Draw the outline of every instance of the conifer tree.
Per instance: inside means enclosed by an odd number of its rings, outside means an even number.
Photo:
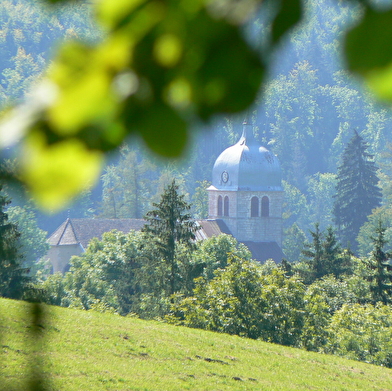
[[[344,274],[349,274],[352,266],[351,262],[351,258],[352,254],[350,249],[343,249],[338,241],[335,231],[330,225],[324,234],[324,240],[322,245],[323,249],[324,262],[325,266],[326,274],[333,274],[336,278]]]
[[[22,267],[21,265],[23,260],[19,250],[19,242],[18,240],[20,235],[15,224],[9,222],[7,213],[3,210],[11,201],[1,192],[2,188],[0,184],[0,296],[10,298],[18,299],[22,297],[25,287],[29,280],[27,276],[28,269]]]
[[[384,247],[387,242],[385,239],[385,233],[386,229],[379,219],[375,232],[376,235],[371,237],[373,244],[373,249],[370,258],[362,260],[369,270],[369,274],[366,279],[371,282],[371,287],[374,303],[380,301],[384,304],[387,304],[391,302],[392,290],[392,264],[390,259],[392,254],[383,251]]]
[[[316,279],[321,277],[326,274],[323,269],[323,250],[322,246],[323,238],[323,234],[319,227],[319,223],[315,223],[315,231],[310,231],[312,238],[312,243],[307,243],[303,246],[306,247],[302,250],[302,254],[308,259],[305,261],[309,266],[311,276],[309,276],[312,283]]]
[[[343,152],[341,165],[338,168],[336,192],[333,210],[334,218],[342,244],[349,247],[355,252],[357,248],[356,238],[362,225],[366,222],[367,216],[371,214],[372,210],[380,205],[381,197],[381,191],[377,184],[379,180],[376,173],[377,168],[373,160],[373,156],[367,152],[368,145],[356,131]]]
[[[304,277],[307,282],[311,283],[317,279],[329,274],[333,274],[337,277],[348,270],[348,258],[346,253],[342,249],[336,238],[335,232],[332,227],[328,227],[326,233],[320,230],[319,223],[315,223],[315,231],[310,231],[312,238],[312,243],[305,243],[302,253],[306,258],[304,262],[308,265],[308,271]]]
[[[152,250],[160,260],[167,268],[168,272],[167,279],[168,285],[166,291],[168,296],[179,290],[179,280],[186,280],[186,276],[180,276],[181,267],[176,256],[176,251],[179,245],[184,246],[188,251],[188,253],[194,249],[195,232],[199,229],[189,213],[190,205],[185,201],[184,196],[178,193],[178,187],[173,179],[171,184],[167,187],[162,195],[160,203],[153,203],[154,209],[148,212],[145,217],[147,223],[142,230],[150,236],[154,247]]]

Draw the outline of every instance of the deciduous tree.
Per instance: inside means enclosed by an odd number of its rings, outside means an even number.
[[[204,180],[202,181],[198,181],[198,186],[195,190],[195,192],[192,197],[192,208],[196,217],[200,219],[204,219],[208,217],[208,196],[207,189],[210,184],[208,181]]]
[[[27,206],[25,207],[16,206],[7,208],[7,212],[10,222],[16,225],[20,235],[18,241],[20,248],[20,253],[23,254],[23,266],[29,269],[32,276],[38,269],[42,269],[44,265],[38,265],[39,259],[44,256],[49,249],[49,245],[47,242],[47,232],[42,230],[38,227],[36,217],[33,209]]]
[[[42,299],[45,303],[89,310],[97,307],[101,310],[105,309],[125,315],[132,311],[135,298],[135,291],[138,284],[134,277],[138,266],[139,250],[142,240],[142,233],[133,231],[127,234],[114,230],[103,235],[102,240],[92,239],[85,253],[80,256],[71,257],[71,268],[63,277],[58,274],[52,275],[38,287],[42,292]]]
[[[334,315],[327,330],[328,334],[328,340],[326,345],[323,349],[324,352],[341,356],[351,359],[359,360],[392,368],[392,315],[390,306],[382,305],[373,306],[369,304],[364,306],[356,304],[354,305],[345,305],[339,310]]]
[[[304,285],[296,277],[286,278],[283,272],[277,269],[273,270],[270,275],[262,275],[261,265],[253,261],[247,261],[232,255],[226,268],[216,270],[214,279],[208,282],[205,278],[198,279],[193,297],[186,298],[172,307],[173,314],[169,318],[171,322],[192,327],[228,333],[256,339],[258,338],[271,342],[294,346],[298,343],[304,320]]]

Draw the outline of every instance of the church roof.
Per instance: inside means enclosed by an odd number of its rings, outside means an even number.
[[[277,263],[281,263],[282,259],[286,257],[285,256],[280,247],[276,242],[263,242],[243,241],[242,243],[248,247],[252,254],[252,258],[257,261],[264,264],[266,260],[272,259]]]
[[[100,239],[103,233],[108,232],[115,229],[124,232],[128,232],[132,230],[140,231],[146,222],[142,219],[71,219],[69,218],[63,222],[49,238],[48,243],[53,246],[82,244],[83,248],[87,248],[89,241],[95,237]],[[223,233],[232,235],[230,231],[223,220],[218,219],[216,220],[201,220],[196,223],[201,227],[196,233],[196,240],[204,240],[210,237],[219,235]]]
[[[196,232],[196,240],[204,240],[213,236],[218,236],[221,234],[227,234],[232,235],[229,229],[224,221],[220,219],[209,219],[207,220],[201,220],[197,221],[198,225],[202,228]]]
[[[132,230],[140,231],[146,222],[142,219],[74,219],[67,218],[48,239],[48,243],[52,246],[82,245],[85,250],[92,238],[96,238],[100,239],[104,233],[115,229],[126,233]],[[248,247],[252,254],[252,258],[262,263],[268,259],[272,259],[279,263],[284,256],[281,249],[276,242],[252,242],[248,241],[243,243]],[[201,227],[196,233],[196,240],[204,240],[213,236],[217,236],[221,234],[232,234],[223,220],[219,219],[209,219],[207,220],[200,220],[196,223]]]
[[[217,159],[213,168],[212,189],[235,191],[239,190],[256,191],[282,191],[281,180],[281,171],[279,161],[275,155],[257,142],[253,135],[252,127],[245,121],[242,135],[237,143],[223,151]]]
[[[103,233],[108,232],[115,229],[124,232],[128,232],[131,230],[141,230],[145,223],[144,219],[72,219],[68,218],[65,222],[63,222],[57,230],[49,237],[48,242],[51,246],[82,244],[83,248],[87,248],[89,241],[95,237],[99,239],[101,238]]]

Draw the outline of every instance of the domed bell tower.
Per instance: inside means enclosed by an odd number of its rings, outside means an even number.
[[[207,189],[209,194],[209,219],[222,219],[226,224],[236,239],[242,242],[276,242],[281,248],[282,242],[282,209],[284,193],[281,184],[281,171],[279,162],[276,156],[265,148],[259,145],[253,135],[253,129],[246,119],[243,125],[243,132],[238,142],[222,152],[216,161],[213,168],[212,185]]]

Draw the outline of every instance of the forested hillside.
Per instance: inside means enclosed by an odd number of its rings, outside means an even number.
[[[356,130],[369,145],[368,152],[374,155],[383,194],[383,207],[376,211],[376,216],[382,215],[389,227],[390,212],[386,202],[390,196],[390,175],[392,171],[389,163],[391,135],[389,131],[392,121],[391,111],[374,100],[365,88],[343,70],[341,55],[341,41],[343,33],[358,17],[362,10],[350,2],[322,1],[305,1],[305,19],[281,45],[274,55],[274,66],[262,95],[251,111],[255,134],[261,142],[278,156],[282,166],[286,198],[284,213],[286,236],[285,250],[290,260],[300,249],[292,249],[297,237],[307,236],[310,240],[309,231],[317,221],[323,230],[334,222],[332,213],[336,182],[336,174],[344,149]],[[232,117],[216,118],[207,126],[200,126],[186,155],[180,162],[162,161],[146,153],[142,143],[136,139],[116,157],[112,157],[103,173],[101,182],[92,193],[85,193],[69,212],[71,217],[95,216],[114,217],[142,217],[151,207],[151,203],[158,200],[163,188],[175,177],[188,200],[194,204],[193,212],[197,218],[207,217],[205,190],[211,178],[212,166],[219,153],[238,139],[242,126],[243,114]],[[50,64],[50,59],[58,41],[72,36],[96,41],[100,35],[97,27],[90,22],[88,5],[81,3],[69,5],[65,8],[42,8],[39,1],[2,0],[0,18],[2,53],[0,61],[1,79],[1,105],[5,107],[14,100],[21,100]],[[271,27],[264,14],[255,15],[244,32],[253,45],[263,50],[265,32]],[[364,227],[359,238],[361,255],[370,250],[367,237],[372,228]],[[50,224],[40,217],[40,225],[51,232],[68,213],[64,212]],[[375,216],[368,225],[374,227],[377,220]],[[392,236],[388,229],[386,235],[388,239]]]
[[[290,36],[275,55],[276,59],[274,69],[262,95],[251,111],[252,122],[258,140],[278,156],[282,167],[286,197],[284,213],[286,235],[285,252],[291,261],[295,261],[291,254],[298,254],[299,250],[294,248],[304,235],[310,238],[309,231],[318,221],[323,229],[334,224],[333,209],[337,168],[341,163],[342,153],[356,130],[368,145],[367,152],[374,156],[383,193],[383,207],[375,213],[389,219],[389,210],[387,203],[390,192],[391,167],[388,158],[390,154],[392,113],[389,108],[376,102],[364,86],[343,70],[341,54],[341,41],[343,33],[358,17],[361,10],[348,2],[306,1],[306,20]],[[103,203],[105,216],[137,217],[142,215],[172,176],[176,177],[184,192],[188,193],[190,201],[194,203],[194,212],[197,217],[206,217],[207,211],[200,208],[207,201],[203,191],[211,177],[213,163],[222,150],[237,141],[241,133],[243,116],[218,118],[207,128],[201,129],[186,158],[180,163],[163,164],[141,153],[139,148],[131,147],[132,151],[124,151],[118,162],[107,168],[103,178]],[[260,14],[255,17],[247,32],[254,45],[263,46],[263,31],[268,28]],[[360,254],[365,255],[370,251],[369,238],[371,228],[364,226],[360,238]],[[116,203],[123,206],[118,208],[115,215],[112,207]],[[375,227],[376,218],[372,218],[371,227]],[[127,198],[126,189],[132,189]],[[140,195],[138,199],[134,198],[136,193]],[[388,240],[391,235],[387,229]],[[131,161],[138,162],[137,167]]]
[[[2,296],[44,302],[55,305],[159,319],[179,325],[227,333],[332,354],[392,367],[391,330],[392,274],[391,253],[392,137],[389,131],[392,111],[374,100],[368,91],[342,69],[341,42],[345,29],[361,16],[361,6],[343,1],[304,1],[305,18],[274,52],[268,51],[274,62],[272,69],[264,66],[234,26],[201,5],[199,9],[181,9],[181,27],[187,32],[184,42],[168,28],[166,16],[172,13],[155,14],[157,2],[145,2],[124,19],[119,4],[104,2],[100,11],[107,34],[90,22],[90,3],[74,3],[66,8],[42,8],[37,1],[8,1],[1,2],[2,61],[1,66],[1,106],[26,100],[47,68],[54,80],[39,92],[60,94],[59,102],[51,96],[32,95],[39,100],[35,109],[31,102],[15,112],[24,118],[24,108],[36,115],[26,115],[26,122],[34,124],[24,144],[27,157],[7,161],[1,172],[17,178],[19,161],[26,184],[41,197],[41,205],[56,208],[73,193],[86,188],[90,177],[96,175],[103,155],[119,146],[127,134],[132,136],[116,155],[109,156],[96,188],[84,191],[68,210],[57,216],[57,226],[65,217],[146,218],[148,223],[141,232],[110,232],[91,242],[85,253],[71,259],[69,272],[47,276],[44,265],[34,265],[34,259],[47,250],[42,233],[34,222],[35,215],[29,199],[11,191],[10,182],[5,183],[1,206],[2,228],[10,236],[0,235]],[[247,112],[256,138],[279,157],[283,173],[285,196],[283,214],[285,235],[283,249],[287,259],[262,265],[252,261],[249,251],[232,237],[223,235],[194,243],[198,227],[193,218],[207,218],[206,192],[216,156],[239,139],[245,114],[214,116],[218,112],[241,112],[252,100],[266,68],[270,71],[258,100]],[[256,13],[240,33],[264,54],[266,33],[275,27],[265,14]],[[66,46],[55,66],[50,62],[57,41],[71,37],[91,41],[86,45],[75,43]],[[182,160],[162,160],[144,148],[166,157],[180,153],[188,137],[192,138]],[[205,45],[198,46],[203,35],[193,42],[192,27],[202,20]],[[234,39],[226,49],[220,52],[220,36]],[[243,84],[237,82],[235,67],[243,65]],[[226,65],[222,84],[216,83],[220,69],[216,64]],[[41,214],[37,217],[42,227],[56,228],[45,223]],[[194,58],[187,44],[201,51]],[[9,208],[9,194],[17,207]],[[199,67],[189,60],[196,59],[204,65]],[[138,27],[147,29],[136,38]],[[255,81],[245,73],[255,71]],[[140,40],[133,47],[129,37]],[[55,192],[60,181],[64,191]],[[92,42],[107,43],[93,48]],[[187,129],[192,121],[195,131]]]
[[[0,106],[5,107],[13,101],[22,99],[47,68],[58,44],[65,39],[70,38],[87,39],[92,40],[97,39],[98,30],[93,28],[91,20],[89,7],[85,5],[72,5],[61,8],[44,8],[40,0],[0,0],[0,7]]]

